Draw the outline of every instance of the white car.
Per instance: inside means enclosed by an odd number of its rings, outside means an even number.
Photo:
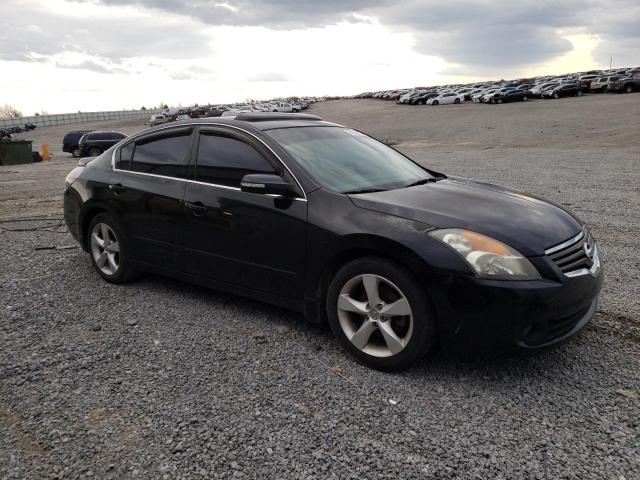
[[[184,115],[179,115],[176,117],[176,121],[189,120],[192,118],[188,115],[182,114]]]
[[[485,94],[490,92],[496,89],[484,89],[479,92],[475,94],[472,95],[471,98],[474,103],[480,103],[481,101],[481,97]]]
[[[464,95],[460,95],[453,92],[447,92],[441,94],[436,97],[431,98],[427,101],[427,105],[452,104],[459,104],[464,102]]]
[[[169,122],[168,121],[168,117],[166,115],[162,114],[155,114],[157,115],[152,115],[149,121],[149,125],[153,127],[154,126]]]
[[[544,90],[558,85],[558,82],[546,82],[538,84],[537,84],[533,86],[530,90],[531,95],[536,96],[540,96]]]
[[[289,103],[285,102],[279,102],[275,104],[276,105],[272,108],[272,112],[288,113],[292,113],[294,110],[293,106]]]

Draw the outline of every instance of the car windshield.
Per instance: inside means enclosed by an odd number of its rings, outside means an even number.
[[[316,182],[326,189],[340,193],[353,193],[401,188],[422,181],[427,181],[433,178],[427,171],[390,147],[366,135],[351,129],[336,127],[296,127],[271,130],[268,132]]]

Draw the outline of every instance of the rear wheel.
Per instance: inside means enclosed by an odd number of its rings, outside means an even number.
[[[134,277],[135,273],[130,261],[130,250],[124,232],[119,223],[106,213],[102,213],[93,218],[88,229],[91,260],[98,273],[108,282],[120,284],[128,282]]]
[[[499,104],[502,104],[503,103],[503,99],[501,98],[499,98],[495,101]]]
[[[559,98],[559,94],[557,93],[553,93],[553,97],[554,99],[558,99]]]
[[[633,86],[631,85],[626,85],[624,89],[624,92],[627,93],[632,93],[633,91]]]
[[[528,96],[526,95],[525,94],[522,98],[523,99],[521,100],[525,102],[529,100]]]
[[[330,283],[326,299],[328,318],[332,331],[348,352],[365,364],[377,369],[392,371],[408,367],[430,351],[435,343],[435,324],[424,294],[410,274],[401,266],[387,259],[376,257],[365,257],[350,262],[338,271]]]
[[[454,104],[460,104],[460,100],[461,99],[457,98],[454,100]]]
[[[432,105],[439,105],[439,101],[438,100],[434,100],[432,103]]]
[[[78,147],[74,147],[72,151],[72,156],[76,158],[80,157],[81,155],[81,149]]]
[[[578,90],[577,95],[578,97],[579,95],[579,97],[583,95],[583,94],[582,90]]]

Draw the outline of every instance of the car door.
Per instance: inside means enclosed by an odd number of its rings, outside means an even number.
[[[139,262],[170,270],[184,270],[182,249],[183,245],[183,220],[192,213],[182,204],[188,173],[186,164],[190,153],[193,127],[188,126],[158,131],[134,139],[116,150],[114,157],[114,173],[111,177],[109,186],[111,193],[110,203],[122,221],[133,247],[134,259]]]
[[[245,174],[256,173],[278,174],[293,184],[297,185],[281,162],[253,135],[228,127],[200,127],[192,152],[195,182],[189,183],[185,193],[185,203],[193,209],[185,223],[185,262],[192,274],[212,280],[290,299],[302,299],[303,269],[305,255],[307,204],[302,190],[298,199],[286,199],[240,191],[240,181]]]

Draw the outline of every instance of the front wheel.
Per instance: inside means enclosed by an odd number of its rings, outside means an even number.
[[[579,97],[583,95],[582,89],[581,91],[580,89],[577,93],[578,98]]]
[[[631,93],[633,92],[633,88],[632,85],[626,85],[624,89],[625,93]]]
[[[109,215],[104,213],[93,218],[89,226],[89,247],[92,263],[97,272],[108,282],[119,284],[128,282],[136,275],[131,264],[129,247],[123,230],[119,223]]]
[[[330,283],[326,298],[327,315],[333,333],[349,353],[368,366],[385,371],[396,371],[409,367],[432,349],[435,343],[435,324],[424,292],[406,269],[392,261],[378,257],[364,257],[348,263],[338,271]]]
[[[501,98],[499,98],[495,101],[499,104],[502,104],[503,103],[503,99]]]
[[[559,98],[559,94],[558,93],[554,93],[553,96],[554,99],[558,99]]]
[[[434,100],[432,103],[432,105],[439,105],[439,101],[438,100]]]
[[[460,100],[461,99],[457,98],[454,100],[454,104],[460,104]]]
[[[76,158],[79,158],[81,155],[81,149],[78,147],[74,147],[72,151],[72,156]]]
[[[522,101],[527,102],[529,100],[528,95],[527,97],[526,95],[522,97]]]

